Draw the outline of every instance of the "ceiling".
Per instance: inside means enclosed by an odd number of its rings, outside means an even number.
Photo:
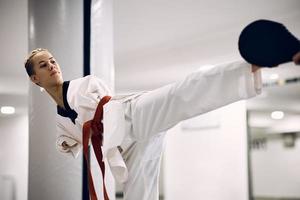
[[[114,1],[114,37],[116,88],[116,92],[124,92],[153,89],[181,79],[188,74],[202,66],[214,64],[230,60],[236,60],[241,59],[237,49],[238,36],[243,27],[257,19],[270,19],[284,23],[293,34],[300,37],[300,0],[294,0],[285,1],[281,0],[229,0],[225,1],[209,0],[153,0],[149,1],[131,0],[124,1]],[[0,88],[0,104],[14,104],[22,110],[27,107],[28,80],[23,67],[23,60],[27,52],[28,46],[27,42],[28,38],[27,1],[4,0],[0,2],[0,23],[1,27],[0,38],[1,45],[0,50],[1,59]],[[264,93],[259,98],[249,101],[248,106],[250,110],[256,110],[260,112],[263,110],[284,109],[300,113],[300,82],[283,86],[266,88]],[[270,73],[279,73],[279,79],[285,79],[295,77],[300,77],[300,66],[296,67],[291,63],[272,70],[264,69],[263,76],[265,82],[269,80]]]
[[[300,1],[296,0],[285,1],[279,0],[254,0],[250,1],[244,0],[232,0],[226,1],[208,0],[188,0],[184,1],[178,0],[154,0],[148,1],[130,0],[114,2],[114,18],[116,82],[116,86],[117,90],[127,90],[152,89],[173,81],[179,80],[189,73],[203,65],[212,64],[229,60],[241,59],[237,49],[237,42],[239,34],[243,27],[249,23],[257,19],[269,19],[278,21],[284,23],[295,35],[300,36]]]

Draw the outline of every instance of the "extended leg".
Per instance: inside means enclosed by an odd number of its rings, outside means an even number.
[[[137,98],[132,101],[132,125],[134,137],[140,141],[148,139],[155,134],[166,130],[172,127],[181,121],[209,111],[216,109],[220,107],[239,100],[249,98],[254,96],[258,93],[255,88],[250,64],[239,61],[237,62],[229,63],[220,65],[206,69],[199,70],[189,75],[183,80],[157,89],[146,93]]]

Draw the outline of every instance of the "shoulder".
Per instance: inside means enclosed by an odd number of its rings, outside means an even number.
[[[98,83],[99,84],[107,86],[106,85],[106,84],[103,80],[98,77],[94,75],[88,75],[84,77],[83,78],[90,82]]]
[[[82,84],[90,81],[96,78],[96,77],[92,75],[88,75],[86,76],[70,80],[70,83],[75,84]]]
[[[85,90],[89,88],[88,87],[92,84],[99,83],[97,84],[105,85],[104,81],[103,81],[97,77],[93,75],[86,75],[88,76],[78,78],[76,79],[71,80],[70,83],[70,87],[73,88],[71,89],[76,88],[76,90],[81,89]]]
[[[106,83],[105,82],[105,81],[94,75],[87,75],[89,76],[85,76],[84,79],[86,80],[88,88],[87,86],[87,89],[88,91],[93,92],[96,90],[100,90],[110,93],[111,90],[110,89]]]
[[[107,94],[111,94],[111,90],[103,80],[94,75],[87,75],[87,76],[71,80],[69,86],[70,93],[74,92],[78,94],[81,94],[95,92],[97,91],[107,95]]]
[[[106,85],[104,81],[96,76],[94,75],[89,75],[75,79],[71,80],[70,82],[73,84],[78,84],[91,83],[93,82],[101,84]]]

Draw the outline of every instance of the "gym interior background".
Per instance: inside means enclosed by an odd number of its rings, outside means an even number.
[[[160,185],[160,199],[169,200],[185,199],[234,200],[293,200],[300,199],[300,139],[300,67],[290,62],[275,69],[263,69],[264,90],[260,96],[250,100],[238,102],[199,117],[182,122],[169,131],[161,168]],[[0,113],[0,200],[6,200],[65,199],[82,199],[81,159],[64,161],[56,151],[54,142],[55,134],[51,121],[56,112],[54,104],[40,91],[33,88],[28,79],[23,66],[24,59],[31,48],[38,44],[53,51],[65,73],[65,79],[73,79],[83,75],[84,6],[82,1],[55,0],[51,1],[39,1],[39,7],[35,7],[36,0],[0,0],[0,53],[1,57],[0,90],[0,104],[2,113]],[[238,36],[243,27],[256,19],[268,19],[282,22],[295,36],[300,37],[300,0],[264,0],[242,1],[192,0],[187,1],[171,0],[161,0],[139,1],[135,0],[117,1],[102,0],[106,3],[106,29],[102,43],[110,53],[109,69],[95,70],[96,75],[106,73],[106,78],[117,93],[127,93],[145,90],[150,90],[181,79],[190,73],[202,67],[224,62],[241,59],[237,47]],[[122,186],[116,185],[116,199],[122,199]],[[5,114],[4,106],[12,106],[15,110],[14,114]],[[32,105],[37,95],[42,104]],[[40,36],[51,31],[51,37]],[[91,65],[96,65],[100,62],[95,59]],[[71,173],[65,165],[72,166]],[[91,42],[98,42],[97,38],[92,38]],[[31,122],[34,122],[40,126],[33,126]],[[101,8],[93,7],[94,11]]]

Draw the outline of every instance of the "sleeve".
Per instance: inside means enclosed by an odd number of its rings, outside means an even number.
[[[251,65],[244,62],[239,61],[237,62],[227,63],[207,68],[203,68],[189,75],[183,80],[157,89],[146,93],[133,101],[131,105],[133,131],[135,139],[140,140],[146,139],[157,133],[164,131],[172,127],[181,121],[210,111],[234,102],[236,101],[253,97],[260,93],[261,86],[260,77],[258,73],[254,75],[251,71]]]
[[[57,131],[56,148],[57,150],[62,153],[68,157],[77,158],[82,148],[82,145],[80,141],[79,141],[69,133],[68,132],[67,130],[59,125],[57,125]]]

